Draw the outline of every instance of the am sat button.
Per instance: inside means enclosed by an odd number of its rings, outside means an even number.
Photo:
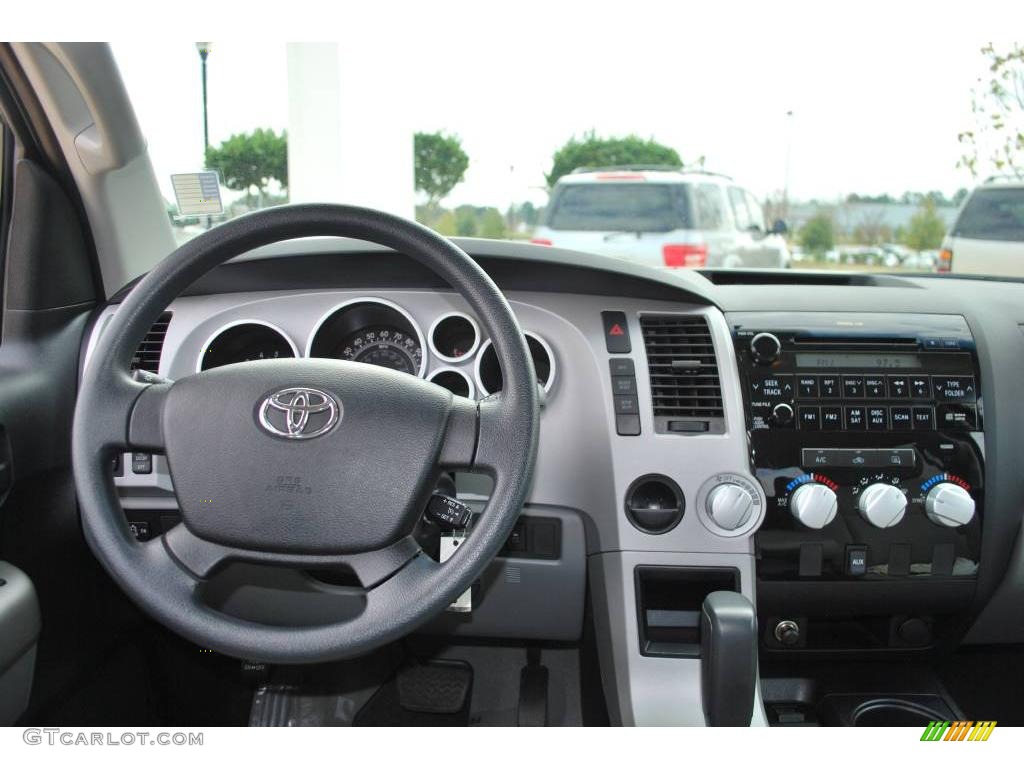
[[[863,431],[866,427],[866,410],[864,406],[847,406],[845,409],[845,424],[847,430],[856,431]]]

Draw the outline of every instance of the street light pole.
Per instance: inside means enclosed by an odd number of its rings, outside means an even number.
[[[783,212],[782,217],[784,220],[789,218],[789,194],[791,153],[792,139],[792,125],[793,111],[789,109],[786,113],[786,132],[785,155],[784,183],[783,198]]]
[[[209,148],[208,120],[207,105],[207,59],[213,44],[209,42],[197,42],[196,47],[199,53],[201,62],[202,95],[203,117],[204,161],[204,167],[206,154]]]

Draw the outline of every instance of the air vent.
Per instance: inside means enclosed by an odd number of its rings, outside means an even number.
[[[131,362],[131,370],[144,370],[155,374],[158,373],[161,354],[165,338],[173,314],[165,311],[153,325],[138,348]]]
[[[723,428],[723,409],[721,389],[712,337],[705,317],[701,315],[674,315],[656,316],[646,315],[641,317],[641,327],[647,356],[656,428],[660,432],[698,433],[711,431],[718,432]]]

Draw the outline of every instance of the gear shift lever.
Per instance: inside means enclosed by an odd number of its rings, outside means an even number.
[[[757,669],[757,628],[754,607],[746,597],[737,592],[719,591],[708,595],[703,602],[701,614],[701,680],[703,707],[708,726],[748,726],[752,719]]]

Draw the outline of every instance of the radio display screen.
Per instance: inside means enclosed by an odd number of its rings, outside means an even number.
[[[922,362],[920,356],[912,354],[805,352],[796,354],[796,367],[801,368],[840,369],[856,369],[860,368],[900,370],[909,369],[918,369],[922,367]]]

